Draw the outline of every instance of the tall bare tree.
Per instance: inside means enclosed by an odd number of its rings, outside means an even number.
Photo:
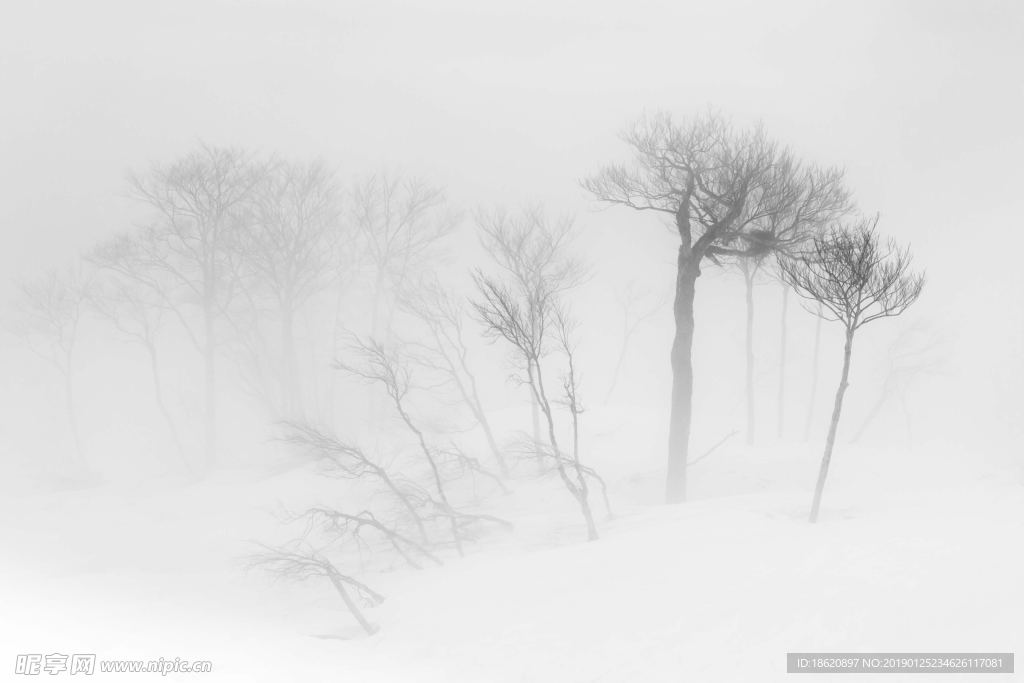
[[[218,320],[226,319],[231,301],[239,290],[238,244],[241,234],[251,214],[248,204],[263,175],[263,166],[241,150],[200,145],[198,149],[171,163],[154,165],[148,172],[131,176],[130,185],[134,197],[152,210],[153,218],[144,239],[138,242],[146,267],[167,276],[158,281],[174,288],[162,296],[178,305],[190,304],[198,308],[200,323],[194,327],[185,316],[178,317],[190,330],[189,335],[201,349],[204,370],[204,452],[207,466],[215,462],[217,446],[217,353],[219,342]]]
[[[341,192],[333,172],[322,161],[304,162],[280,161],[269,165],[252,194],[251,224],[237,240],[251,311],[258,319],[262,300],[269,300],[275,310],[280,330],[278,374],[279,378],[281,413],[292,416],[303,412],[303,386],[296,347],[295,320],[302,307],[339,277],[337,250],[342,239]],[[259,334],[256,324],[246,328]]]
[[[633,164],[608,166],[582,183],[598,200],[644,212],[654,212],[670,216],[680,240],[677,256],[674,311],[676,330],[671,353],[672,387],[666,492],[668,502],[680,502],[686,499],[686,475],[692,416],[694,311],[696,284],[705,260],[717,264],[724,258],[744,258],[773,248],[784,238],[771,233],[774,217],[791,216],[804,195],[806,173],[787,150],[768,138],[760,127],[737,132],[723,117],[709,113],[679,125],[667,114],[644,117],[625,132],[622,139],[633,149]]]
[[[910,272],[911,256],[908,248],[901,249],[892,242],[882,243],[876,231],[876,218],[863,220],[851,226],[831,228],[824,236],[815,237],[809,250],[802,258],[781,260],[780,265],[784,278],[798,294],[813,303],[812,310],[827,320],[842,323],[845,333],[843,364],[809,518],[812,523],[818,519],[821,500],[835,443],[844,398],[848,385],[854,337],[857,330],[875,320],[900,315],[919,298],[924,284],[924,275]]]

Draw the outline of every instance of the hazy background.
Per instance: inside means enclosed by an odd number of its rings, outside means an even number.
[[[1024,190],[1024,3],[988,1],[556,2],[241,0],[0,1],[0,548],[0,672],[21,652],[96,652],[100,657],[213,659],[215,681],[323,680],[326,675],[355,681],[782,680],[784,651],[1021,651],[1024,402]],[[298,159],[324,158],[345,182],[387,169],[440,184],[466,216],[442,270],[465,286],[473,266],[490,267],[472,231],[475,208],[543,203],[551,215],[576,215],[579,253],[592,277],[570,296],[579,325],[584,462],[606,477],[616,518],[599,520],[601,541],[585,544],[579,513],[557,479],[536,480],[522,463],[505,496],[459,489],[460,502],[515,522],[514,532],[489,531],[460,559],[446,547],[443,570],[407,571],[392,553],[338,557],[389,599],[371,614],[382,631],[365,639],[325,581],[286,586],[241,569],[256,542],[281,543],[302,533],[274,518],[281,506],[341,505],[352,511],[373,486],[324,478],[272,439],[277,421],[242,393],[227,343],[219,360],[221,440],[218,467],[198,480],[185,480],[156,411],[144,353],[93,317],[84,325],[74,373],[85,454],[100,476],[69,484],[45,470],[72,452],[60,377],[9,330],[20,283],[74,263],[95,245],[144,221],[148,213],[127,197],[127,174],[181,158],[201,142]],[[663,506],[670,379],[671,299],[678,239],[653,216],[601,207],[581,190],[579,180],[629,153],[616,134],[643,113],[664,110],[681,119],[713,107],[744,127],[758,122],[803,160],[842,167],[861,211],[881,214],[880,231],[911,247],[928,280],[922,298],[903,317],[866,326],[859,335],[821,524],[804,522],[840,368],[841,332],[826,323],[810,439],[804,440],[815,322],[790,295],[785,432],[775,434],[781,291],[772,281],[756,287],[757,446],[744,447],[744,290],[738,270],[706,266],[697,285],[693,457],[738,432],[690,475],[691,503]],[[203,404],[200,359],[172,322],[159,342],[166,395],[190,456],[200,457]],[[389,466],[403,433],[385,404],[343,377],[329,400],[335,429]],[[509,381],[506,349],[484,343],[471,323],[473,365],[501,440],[530,427],[526,392]],[[885,386],[888,348],[907,329],[920,329],[941,362],[887,403],[857,446],[849,444]],[[309,306],[298,336],[320,356],[305,359],[305,386],[332,386],[331,340],[313,336],[334,324],[321,307]],[[631,288],[658,312],[636,329],[612,398],[606,402],[623,332],[621,298]],[[424,425],[470,422],[434,392],[422,391],[412,401]],[[364,281],[344,292],[354,328],[368,330]],[[463,432],[468,450],[487,459],[479,436]]]
[[[1022,326],[1020,158],[1024,158],[1024,87],[1016,75],[1024,62],[1024,10],[1015,2],[699,3],[520,2],[483,6],[477,2],[233,2],[214,0],[153,3],[100,1],[9,3],[0,21],[0,204],[2,292],[9,299],[14,281],[68,261],[98,240],[130,227],[138,211],[124,196],[126,172],[180,156],[199,141],[300,156],[323,156],[346,178],[387,167],[430,176],[462,207],[544,201],[552,212],[575,212],[596,277],[587,290],[582,335],[592,341],[608,330],[620,313],[601,299],[631,280],[662,294],[670,289],[675,239],[651,217],[600,208],[578,188],[578,179],[626,153],[615,133],[643,111],[665,109],[682,116],[712,106],[747,124],[761,119],[772,134],[809,160],[846,166],[849,184],[863,211],[882,213],[882,231],[912,245],[930,280],[923,299],[910,314],[940,328],[948,346],[946,375],[917,401],[918,424],[941,429],[938,439],[1010,449],[1024,415],[1020,395]],[[738,343],[742,312],[736,275],[705,270],[699,300],[698,355]],[[655,383],[642,388],[658,411],[666,405],[670,316],[667,307],[639,344],[647,351],[632,369]],[[765,340],[763,362],[770,366],[779,292],[767,286],[759,316]],[[831,393],[834,346],[827,346],[819,397]],[[806,351],[809,321],[791,333],[795,355]],[[741,397],[739,356],[727,382],[733,403]],[[883,348],[886,331],[867,330],[861,346]],[[697,404],[710,383],[698,375]],[[796,378],[792,392],[807,391]]]

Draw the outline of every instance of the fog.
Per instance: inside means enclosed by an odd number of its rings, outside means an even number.
[[[1024,337],[1018,159],[1024,157],[1024,12],[1012,2],[469,3],[184,0],[161,2],[21,2],[0,21],[0,269],[0,411],[2,632],[0,669],[16,681],[51,654],[93,654],[99,680],[132,680],[144,674],[100,665],[161,658],[212,662],[209,680],[555,681],[784,680],[786,653],[1012,653],[1024,636],[1019,627]],[[823,291],[875,291],[886,278],[858,270],[856,236],[866,234],[883,262],[905,268],[851,320],[818,320]],[[181,667],[160,671],[172,681],[194,676]],[[826,168],[842,175],[826,198]],[[693,326],[678,315],[692,296]]]

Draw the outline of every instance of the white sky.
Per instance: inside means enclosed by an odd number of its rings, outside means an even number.
[[[962,320],[959,362],[978,363],[980,380],[1015,397],[1005,368],[1021,369],[1022,276],[1017,272],[1023,240],[1020,160],[1024,157],[1024,5],[1014,2],[542,2],[379,2],[179,0],[175,2],[44,0],[6,4],[0,16],[0,220],[5,239],[0,265],[13,279],[62,263],[104,236],[128,227],[130,208],[122,196],[125,171],[181,153],[197,140],[327,158],[345,175],[393,166],[432,175],[463,205],[543,201],[592,223],[605,257],[627,254],[637,272],[648,267],[644,259],[670,259],[670,238],[635,215],[601,212],[578,189],[577,179],[625,153],[614,133],[645,109],[667,109],[683,115],[712,105],[744,122],[762,119],[770,132],[814,161],[844,165],[864,210],[882,212],[884,230],[913,246],[931,279],[923,306],[938,318]]]

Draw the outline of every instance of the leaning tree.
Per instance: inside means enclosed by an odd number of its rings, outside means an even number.
[[[572,219],[550,222],[538,206],[513,216],[501,211],[477,214],[479,228],[488,236],[483,242],[504,272],[504,276],[475,271],[474,278],[477,292],[471,303],[487,337],[505,342],[517,367],[517,379],[529,389],[533,403],[543,416],[546,427],[546,444],[535,435],[528,450],[543,466],[549,464],[576,502],[586,524],[588,540],[597,540],[598,534],[590,499],[591,479],[604,491],[605,483],[595,470],[582,462],[579,444],[580,415],[583,411],[579,395],[579,373],[576,363],[573,323],[563,295],[579,283],[584,273],[582,265],[566,253],[573,236]],[[564,432],[554,409],[558,400],[551,391],[549,373],[554,353],[562,357],[565,370],[562,376],[562,399],[569,415],[570,447],[560,446],[559,435]]]
[[[736,131],[723,117],[709,113],[679,125],[667,114],[643,117],[622,135],[634,154],[632,164],[608,166],[582,183],[598,200],[640,211],[669,215],[679,236],[674,311],[676,331],[671,353],[672,381],[668,467],[666,493],[668,502],[682,502],[686,496],[686,473],[692,417],[694,306],[697,279],[705,262],[720,263],[722,259],[748,257],[774,248],[785,239],[773,232],[772,226],[787,224],[781,217],[792,215],[806,194],[807,172],[785,148],[768,138],[760,127]]]
[[[817,520],[823,491],[834,446],[844,398],[848,385],[854,336],[857,330],[869,323],[882,318],[898,316],[917,300],[923,288],[924,276],[910,271],[911,257],[908,247],[901,249],[892,241],[882,242],[876,231],[878,218],[862,220],[851,226],[835,227],[822,236],[815,237],[808,252],[800,259],[780,260],[780,269],[787,283],[813,305],[807,309],[827,320],[841,323],[845,330],[844,356],[840,382],[835,395],[834,405],[809,519],[812,523]]]

